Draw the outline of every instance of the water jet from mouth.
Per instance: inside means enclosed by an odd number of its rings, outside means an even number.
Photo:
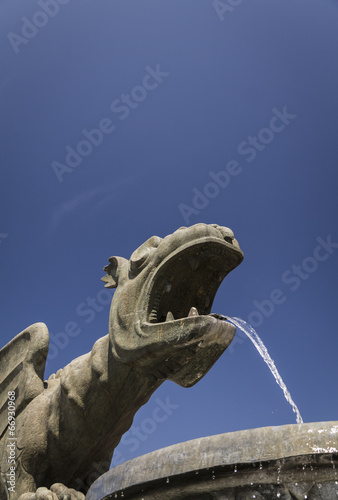
[[[290,393],[287,388],[276,367],[274,362],[270,356],[267,349],[262,340],[252,326],[243,320],[239,318],[235,317],[227,317],[227,320],[232,323],[241,330],[245,333],[255,346],[257,350],[262,357],[265,362],[268,366],[277,383],[282,390],[287,401],[291,406],[293,411],[296,415],[296,422],[299,424],[303,423],[303,420],[297,406],[294,402],[292,398]]]

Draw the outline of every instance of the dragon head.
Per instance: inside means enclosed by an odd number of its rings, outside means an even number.
[[[112,301],[109,322],[109,334],[113,356],[123,363],[131,365],[152,374],[159,379],[169,379],[185,387],[192,386],[203,377],[232,341],[236,328],[223,316],[210,313],[215,295],[220,284],[227,274],[240,264],[243,259],[243,254],[231,230],[214,224],[210,225],[200,223],[190,227],[182,227],[164,238],[153,236],[134,251],[129,260],[119,257],[113,257],[109,259],[110,264],[103,269],[108,273],[102,280],[107,288],[116,288]]]

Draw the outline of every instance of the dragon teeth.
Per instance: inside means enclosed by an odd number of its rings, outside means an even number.
[[[169,321],[173,321],[175,319],[171,311],[168,311],[167,315],[166,316],[166,322]]]
[[[157,312],[156,310],[152,310],[151,315],[150,313],[149,321],[152,323],[156,323],[157,321]]]
[[[198,316],[199,315],[198,311],[196,307],[191,307],[190,311],[189,312],[188,317],[194,316]]]

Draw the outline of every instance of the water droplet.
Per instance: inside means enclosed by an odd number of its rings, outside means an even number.
[[[260,462],[259,469],[260,470],[264,469],[263,468],[262,462],[261,464]]]
[[[281,497],[281,493],[279,491],[277,494],[277,498],[280,498]]]
[[[237,465],[235,465],[234,468],[234,473],[237,473]]]
[[[168,476],[166,479],[166,483],[169,483],[170,481]]]
[[[215,475],[212,475],[212,480],[215,480]]]
[[[122,490],[121,495],[121,497],[124,497],[124,492]]]
[[[197,471],[194,473],[197,475],[200,473]]]

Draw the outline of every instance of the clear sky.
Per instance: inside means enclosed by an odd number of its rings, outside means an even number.
[[[1,173],[0,196],[1,313],[0,326],[2,346],[31,323],[46,322],[52,338],[46,377],[91,348],[95,340],[107,333],[109,307],[100,280],[110,255],[127,257],[151,235],[165,236],[181,226],[203,222],[231,226],[245,254],[244,263],[223,281],[214,302],[213,311],[250,321],[264,341],[306,422],[338,419],[337,384],[338,227],[337,223],[338,93],[338,4],[333,0],[218,1],[204,0],[138,0],[90,2],[86,0],[2,0],[0,5],[1,83]],[[120,445],[114,463],[175,443],[208,435],[256,427],[295,423],[295,416],[251,342],[237,333],[234,343],[199,384],[188,390],[166,381],[135,417],[134,427]],[[56,340],[71,321],[77,323],[77,335],[66,339],[67,346],[56,347]],[[164,405],[161,422],[154,421],[157,406]]]

